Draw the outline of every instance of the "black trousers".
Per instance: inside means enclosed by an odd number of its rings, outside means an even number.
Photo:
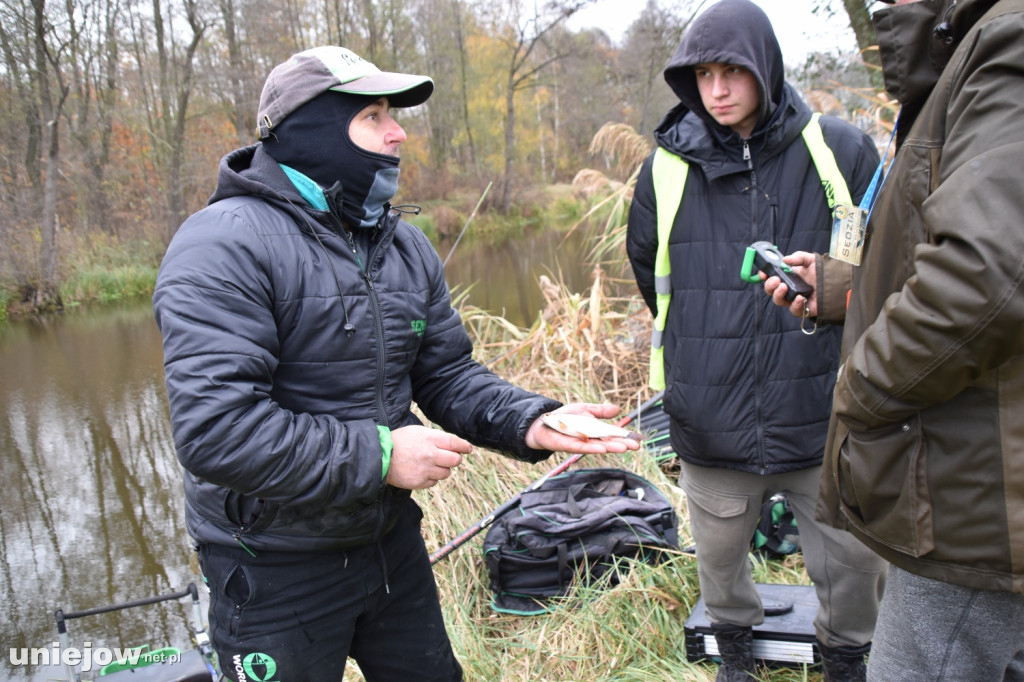
[[[411,499],[396,526],[377,544],[339,552],[258,552],[254,557],[241,547],[203,544],[198,548],[200,564],[211,593],[209,615],[211,636],[223,674],[239,682],[340,682],[348,656],[354,658],[367,682],[449,681],[462,680],[462,670],[455,657],[444,626],[432,569],[420,529],[421,511]]]

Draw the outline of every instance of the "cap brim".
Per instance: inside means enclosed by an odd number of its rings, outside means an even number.
[[[434,87],[432,79],[426,76],[421,76],[388,72],[379,72],[330,88],[332,91],[371,96],[387,96],[390,106],[401,108],[417,106],[427,101],[431,95]]]

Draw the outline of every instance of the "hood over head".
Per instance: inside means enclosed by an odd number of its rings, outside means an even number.
[[[783,99],[785,76],[782,52],[769,18],[761,8],[749,0],[719,0],[696,18],[691,24],[664,71],[664,78],[685,107],[699,115],[708,125],[720,127],[704,107],[697,86],[693,67],[699,64],[722,63],[743,66],[755,76],[761,95],[761,106],[758,118],[758,127],[765,123]]]
[[[878,38],[886,91],[904,106],[904,114],[912,116],[922,105],[934,86],[956,47],[970,29],[998,0],[920,0],[916,2],[887,6],[874,12],[872,18]]]

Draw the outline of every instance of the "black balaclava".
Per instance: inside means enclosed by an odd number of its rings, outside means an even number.
[[[349,137],[348,128],[356,114],[378,98],[328,91],[311,100],[286,117],[262,143],[265,151],[276,161],[302,173],[327,190],[341,183],[341,217],[349,227],[372,227],[377,225],[385,210],[385,206],[397,192],[399,172],[399,157],[372,152],[357,146]]]

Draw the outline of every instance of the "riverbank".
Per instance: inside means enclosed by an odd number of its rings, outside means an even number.
[[[82,236],[65,234],[60,235],[60,260],[56,285],[59,302],[42,309],[35,302],[40,283],[34,278],[9,276],[0,279],[0,324],[31,315],[65,311],[84,304],[113,302],[151,295],[166,245],[150,236],[156,230],[141,230],[144,237],[124,239],[112,234],[101,232]],[[462,247],[477,244],[502,244],[538,229],[570,230],[590,208],[588,200],[578,195],[569,185],[551,185],[527,193],[506,216],[493,211],[488,189],[480,194],[466,190],[454,193],[448,198],[423,202],[418,213],[408,213],[403,217],[424,231],[441,253],[448,253],[457,240]]]

